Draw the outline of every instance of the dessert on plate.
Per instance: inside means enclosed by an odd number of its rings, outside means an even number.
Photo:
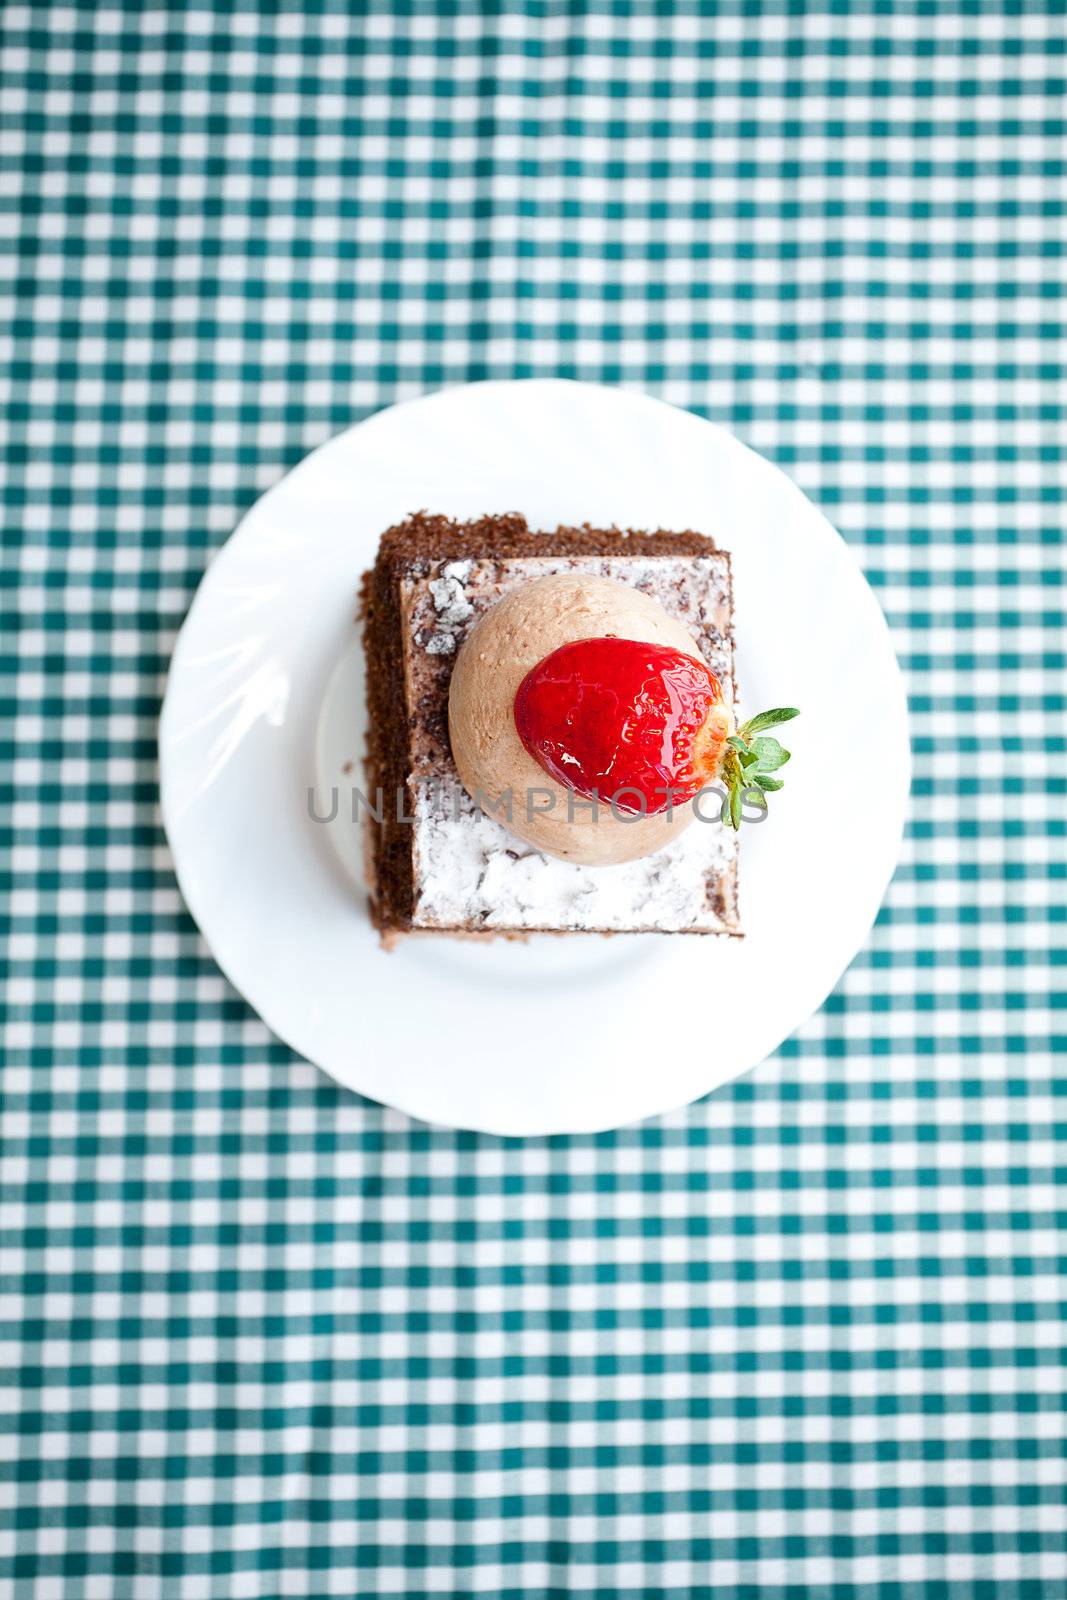
[[[488,516],[465,524],[422,513],[387,531],[362,590],[369,724],[367,755],[368,861],[372,916],[385,938],[408,932],[521,935],[537,931],[742,934],[738,903],[738,828],[744,811],[756,815],[788,754],[764,730],[796,712],[770,711],[736,727],[731,558],[703,534],[560,527],[553,533],[532,532],[520,515]]]

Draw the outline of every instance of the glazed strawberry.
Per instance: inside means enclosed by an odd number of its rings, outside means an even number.
[[[737,734],[717,676],[702,661],[676,648],[604,636],[566,644],[539,662],[522,680],[514,704],[515,725],[526,751],[554,778],[584,797],[613,803],[618,811],[634,815],[655,814],[692,799],[703,787],[718,781],[724,785],[723,821],[739,827],[742,795],[765,806],[764,792],[783,786],[771,774],[789,758],[775,739],[750,739],[753,734],[798,714],[794,709],[773,710],[752,719]]]

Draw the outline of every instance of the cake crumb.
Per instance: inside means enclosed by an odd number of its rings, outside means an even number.
[[[471,562],[451,562],[442,568],[442,575],[428,584],[436,616],[437,628],[424,647],[430,655],[452,654],[455,650],[458,642],[458,632],[473,614],[473,607],[467,598],[462,581],[469,574]]]

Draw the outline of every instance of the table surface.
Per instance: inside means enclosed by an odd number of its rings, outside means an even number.
[[[808,1597],[1067,1596],[1063,1158],[1064,762],[1065,39],[1061,4],[702,5],[594,0],[251,8],[5,5],[0,48],[0,285],[5,843],[11,846],[3,1095],[0,1595],[25,1600],[420,1594]],[[391,401],[473,378],[553,374],[644,389],[722,421],[789,471],[845,533],[889,616],[910,691],[917,779],[905,854],[873,936],[822,1010],[757,1071],[687,1111],[605,1136],[520,1143],[432,1130],[342,1091],[278,1043],[222,979],[180,902],[158,819],[155,731],[168,654],[203,567],[251,501],[312,446]]]

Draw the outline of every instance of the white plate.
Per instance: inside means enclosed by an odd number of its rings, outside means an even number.
[[[163,817],[183,895],[223,971],[278,1036],[351,1088],[431,1122],[515,1135],[602,1130],[683,1105],[759,1062],[820,1005],[867,936],[898,856],[909,786],[909,747],[904,690],[883,614],[844,541],[785,475],[720,428],[645,396],[562,380],[473,384],[392,408],[345,432],[308,457],[254,506],[210,565],[176,644],[160,728]],[[422,507],[459,517],[518,509],[538,528],[567,523],[699,529],[733,553],[739,677],[746,710],[797,703],[804,713],[787,731],[793,758],[766,823],[743,829],[740,894],[747,939],[589,935],[484,944],[421,936],[386,954],[368,922],[364,899],[307,803],[319,756],[326,778],[362,753],[363,727],[353,623],[357,585],[384,528]],[[353,831],[339,841],[352,860]]]

